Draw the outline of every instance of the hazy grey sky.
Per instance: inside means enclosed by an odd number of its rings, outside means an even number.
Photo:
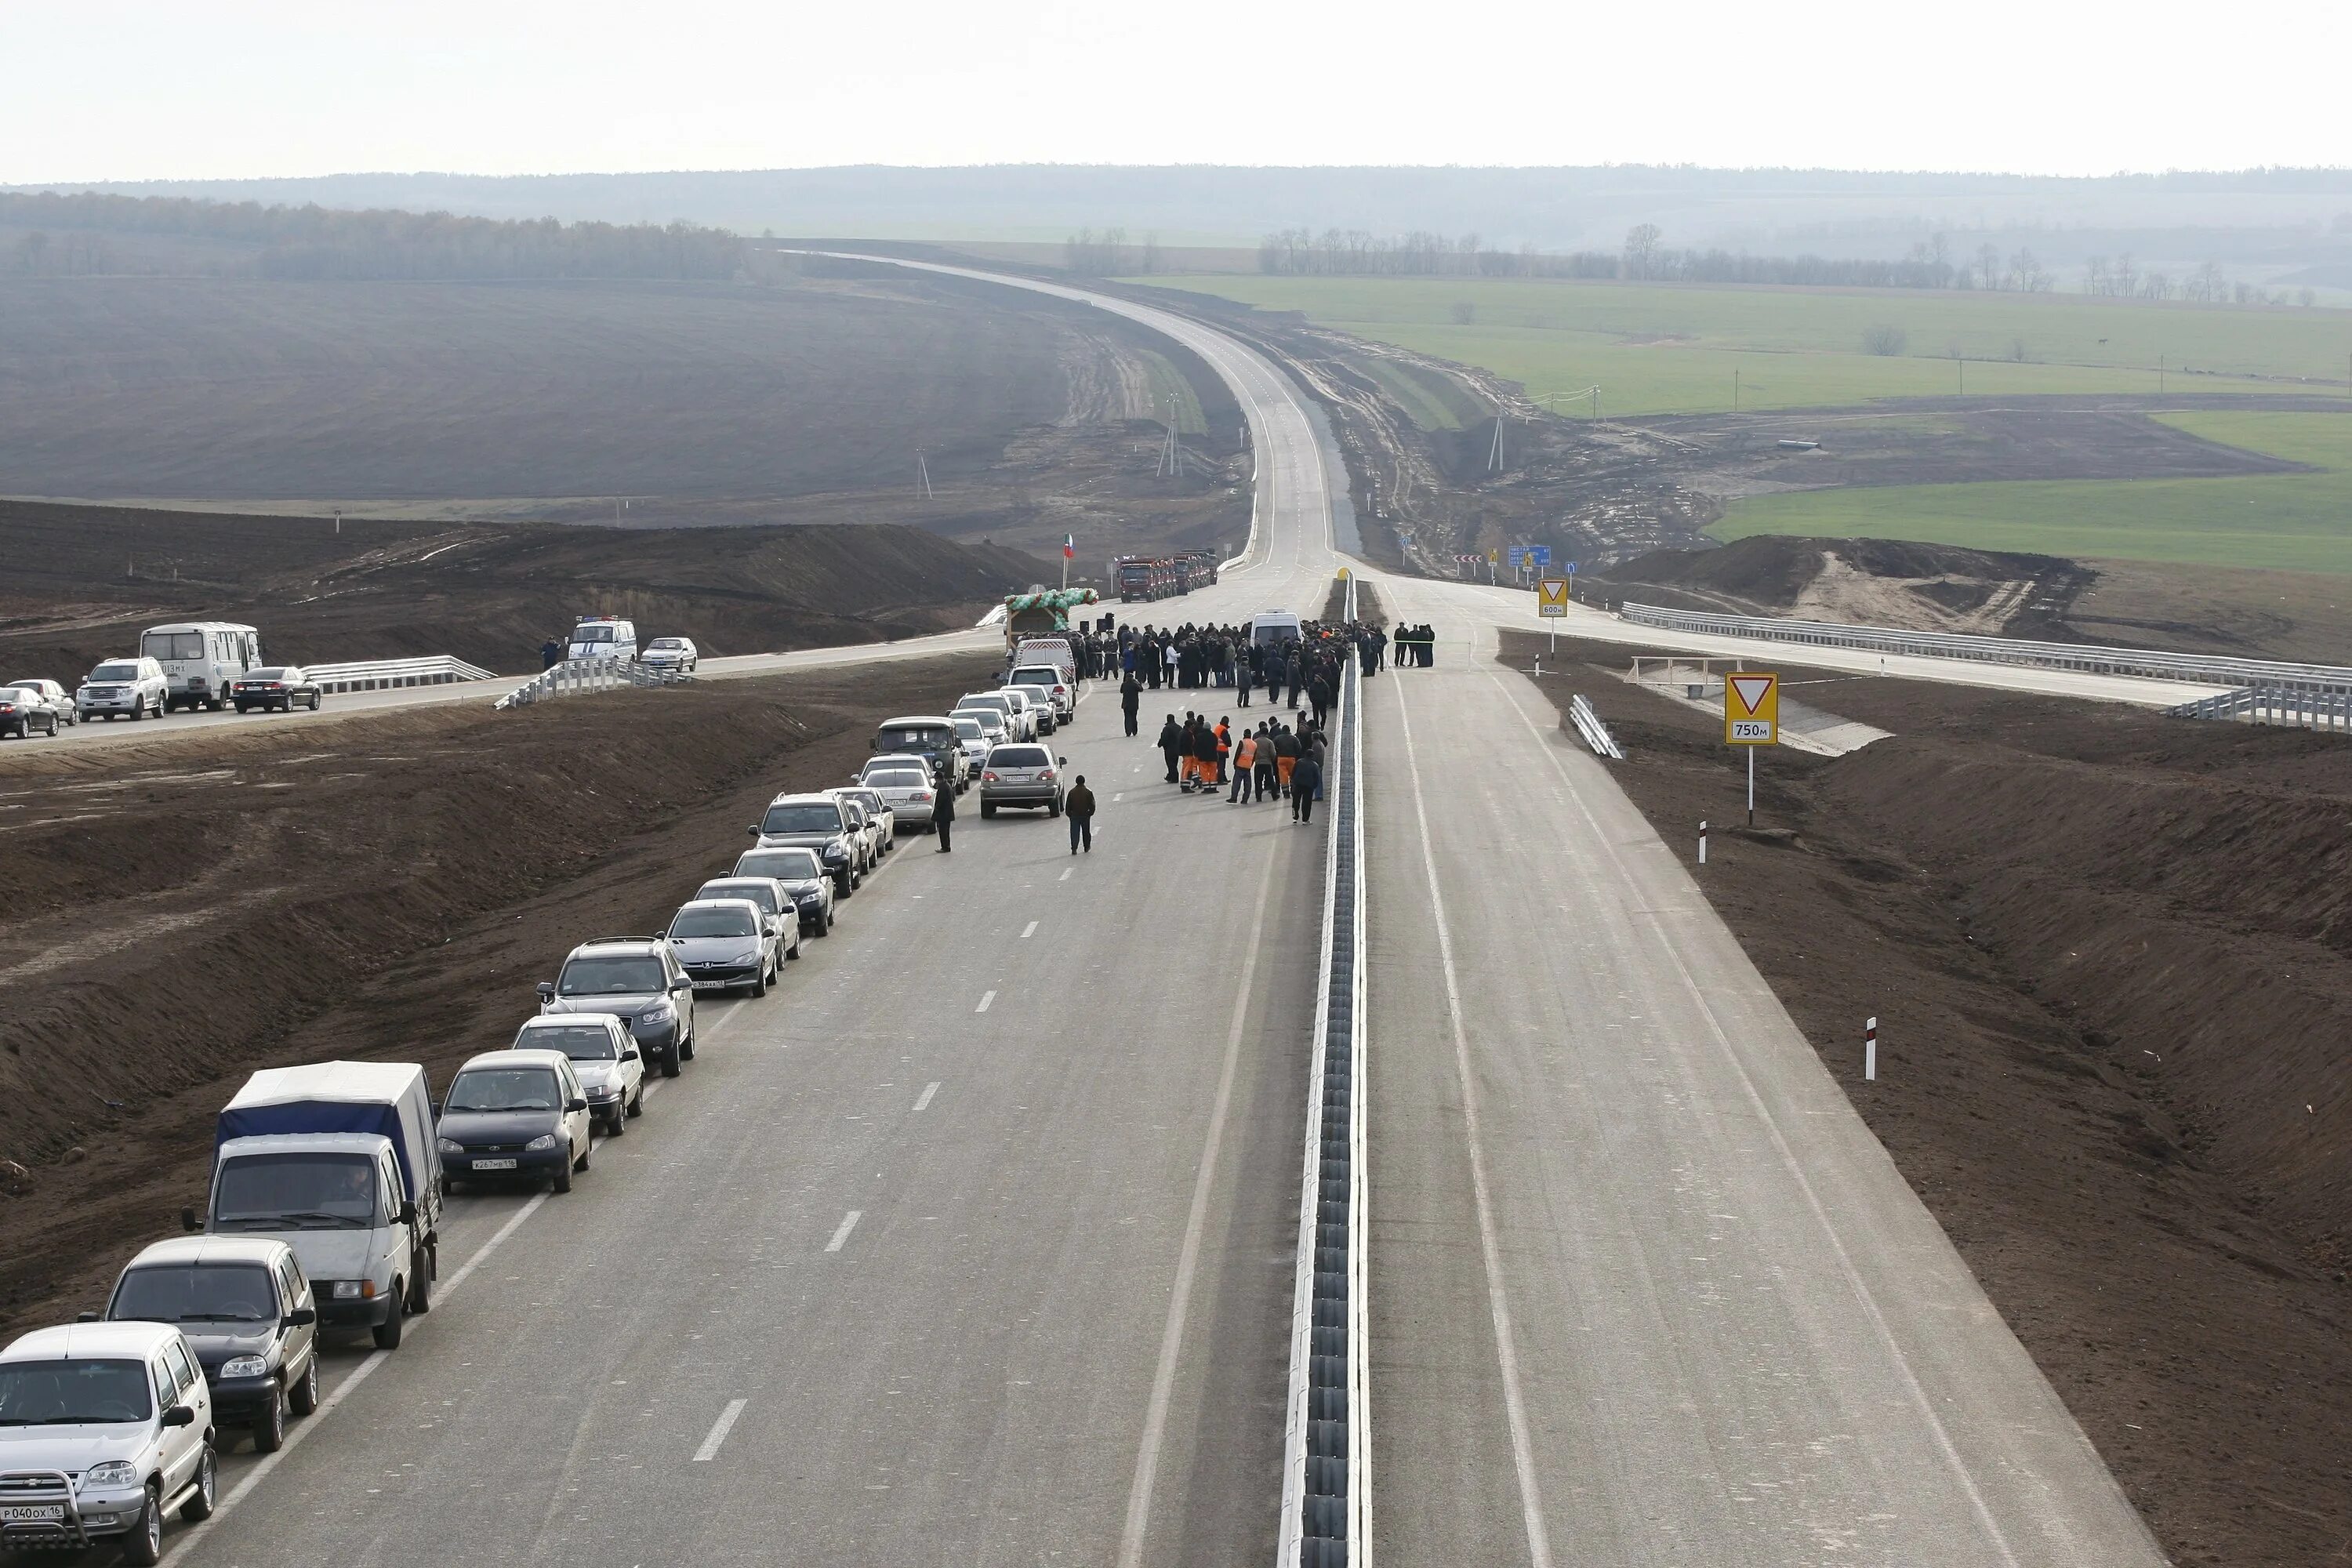
[[[2352,163],[2352,122],[2340,70],[2352,37],[2344,0],[2290,0],[2248,11],[2000,1],[1973,5],[1639,3],[1212,0],[1161,5],[1095,1],[630,0],[409,0],[398,5],[218,0],[0,0],[0,181],[253,176],[361,171],[513,173],[803,166],[849,163],[1576,163],[1651,162],[2075,173]]]

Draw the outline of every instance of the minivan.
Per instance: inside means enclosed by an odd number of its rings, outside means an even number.
[[[238,677],[265,662],[258,631],[252,626],[235,623],[197,622],[152,626],[141,635],[140,655],[157,661],[168,681],[167,707],[184,706],[193,710],[199,704],[218,712],[229,703],[231,684]]]
[[[616,658],[627,661],[636,661],[639,653],[636,631],[632,621],[610,616],[583,617],[573,627],[566,651],[567,659]]]

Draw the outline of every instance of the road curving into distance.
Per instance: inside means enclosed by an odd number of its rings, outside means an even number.
[[[181,1563],[468,1560],[1181,1564],[1272,1562],[1323,835],[1292,828],[1283,810],[1176,795],[1098,687],[1057,747],[1104,801],[1097,849],[1073,862],[1058,824],[965,815],[953,858],[913,838],[770,998],[710,1008],[702,1053],[566,1198],[466,1197],[452,1207],[441,1299],[398,1352],[339,1355],[326,1409],[270,1459],[233,1458],[219,1518],[167,1538]],[[1531,687],[1491,662],[1496,626],[1534,621],[1524,596],[1376,574],[1391,616],[1441,626],[1441,665],[1366,682],[1373,1537],[1384,1563],[1450,1564],[1885,1562],[2000,1565],[2163,1561],[2104,1466],[1689,877],[1596,763],[1563,744]],[[1114,309],[1186,342],[1234,385],[1262,465],[1251,549],[1218,585],[1136,618],[1237,619],[1265,608],[1318,609],[1335,565],[1326,461],[1297,391],[1256,353],[1184,317],[1048,284],[965,274]],[[775,666],[904,657],[993,636],[782,656]],[[1958,672],[2053,690],[2084,689],[2062,671]],[[379,708],[487,697],[478,688],[386,694]],[[676,868],[680,897],[733,855]]]

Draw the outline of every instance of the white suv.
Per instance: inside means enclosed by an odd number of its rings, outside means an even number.
[[[210,1517],[217,1500],[212,1400],[195,1357],[178,1328],[153,1322],[91,1322],[35,1331],[0,1351],[0,1552],[22,1546],[84,1545],[101,1539],[121,1539],[123,1561],[146,1568],[161,1561],[163,1514],[174,1508],[191,1523]]]
[[[1048,702],[1058,722],[1066,723],[1074,720],[1078,689],[1066,679],[1061,668],[1054,664],[1022,664],[1012,670],[1008,679],[1008,687],[1020,689],[1034,700]]]
[[[152,716],[162,718],[170,702],[168,680],[158,660],[142,656],[106,660],[96,666],[76,692],[77,721],[102,714],[109,719],[125,713],[134,721]]]

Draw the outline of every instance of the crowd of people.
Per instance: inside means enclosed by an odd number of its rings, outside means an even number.
[[[1118,640],[1117,655],[1126,735],[1138,736],[1142,693],[1164,683],[1178,689],[1232,689],[1237,708],[1248,708],[1253,690],[1264,689],[1270,706],[1287,707],[1292,718],[1268,717],[1253,723],[1202,710],[1166,713],[1156,742],[1166,762],[1165,780],[1189,795],[1223,790],[1229,805],[1288,799],[1293,821],[1311,823],[1315,803],[1323,798],[1330,721],[1349,658],[1369,678],[1383,668],[1390,638],[1379,627],[1360,623],[1333,625],[1307,622],[1299,637],[1253,644],[1238,628],[1187,626],[1162,634],[1150,627]]]
[[[1246,626],[1212,624],[1160,628],[1150,625],[1074,633],[1082,678],[1132,679],[1139,690],[1233,689],[1236,707],[1249,707],[1257,693],[1296,708],[1308,689],[1318,658],[1353,648],[1368,675],[1385,667],[1390,638],[1381,628],[1362,624],[1336,628],[1309,622],[1302,627],[1303,637],[1277,641],[1253,641]]]

